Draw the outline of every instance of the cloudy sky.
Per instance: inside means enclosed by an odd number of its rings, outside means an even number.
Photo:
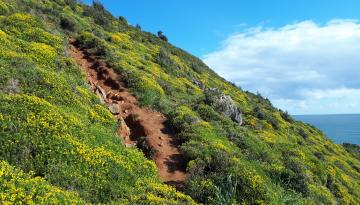
[[[360,23],[355,20],[341,20],[331,20],[324,24],[318,24],[310,20],[293,23],[277,28],[260,27],[249,28],[245,31],[231,35],[222,42],[221,48],[204,56],[203,60],[218,73],[222,76],[247,90],[258,92],[271,99],[276,106],[286,110],[293,114],[353,113],[360,113]]]
[[[360,0],[235,0],[184,0],[180,1],[172,0],[99,0],[116,16],[125,16],[130,24],[140,24],[143,30],[155,33],[161,29],[172,43],[203,59],[211,68],[230,81],[234,82],[244,89],[255,92],[259,91],[263,96],[267,97],[278,107],[288,111],[292,114],[322,114],[345,113],[360,113],[360,21]],[[83,0],[90,4],[93,0]]]

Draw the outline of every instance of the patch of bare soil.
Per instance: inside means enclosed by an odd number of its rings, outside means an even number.
[[[75,41],[71,39],[70,44],[70,56],[74,58],[77,63],[86,71],[87,79],[93,90],[108,107],[118,120],[119,124],[118,134],[124,138],[125,145],[129,147],[136,146],[142,150],[146,156],[154,160],[158,168],[161,179],[166,183],[174,186],[180,189],[183,188],[183,183],[186,177],[186,168],[183,156],[178,148],[180,144],[166,118],[160,113],[147,108],[143,108],[139,106],[136,97],[130,93],[123,82],[121,82],[121,76],[113,71],[106,63],[91,55],[85,50],[79,49]]]

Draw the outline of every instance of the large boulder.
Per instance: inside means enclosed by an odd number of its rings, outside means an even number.
[[[110,111],[113,115],[118,115],[122,113],[122,110],[120,105],[116,103],[111,103],[107,105]]]
[[[243,121],[242,113],[240,109],[235,103],[230,96],[218,91],[217,89],[207,89],[205,93],[206,93],[206,101],[218,112],[222,113],[223,115],[227,116],[240,125],[242,125]]]

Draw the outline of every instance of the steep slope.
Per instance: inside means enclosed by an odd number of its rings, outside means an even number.
[[[149,204],[192,204],[192,199],[161,183],[155,163],[145,158],[142,151],[148,156],[159,143],[150,141],[138,149],[125,147],[126,143],[133,143],[126,129],[121,128],[125,143],[115,134],[117,127],[115,118],[91,91],[91,86],[86,85],[86,76],[68,54],[68,39],[75,37],[79,48],[106,65],[113,78],[124,90],[109,88],[103,89],[122,95],[137,112],[149,110],[149,116],[159,112],[160,118],[143,118],[144,122],[134,125],[138,117],[133,115],[126,122],[130,128],[138,128],[140,124],[148,124],[158,131],[164,115],[169,121],[164,127],[171,127],[174,132],[166,132],[170,136],[177,135],[176,152],[181,152],[186,168],[186,177],[183,191],[197,201],[212,204],[360,204],[360,163],[356,147],[338,145],[333,143],[314,127],[294,120],[287,113],[273,107],[269,100],[257,95],[244,91],[221,78],[198,59],[152,34],[127,24],[125,17],[115,18],[98,3],[91,6],[78,4],[73,0],[0,0],[0,145],[0,159],[25,172],[33,172],[26,177],[41,177],[55,189],[62,189],[68,200],[80,198],[87,202]],[[120,117],[127,117],[129,113],[123,113]],[[139,132],[133,136],[139,137],[143,133]],[[2,188],[7,194],[10,188]],[[19,189],[24,185],[16,184]]]
[[[53,1],[10,1],[5,4],[0,0],[2,6],[6,5],[12,11],[0,17],[0,175],[0,204],[27,203],[57,204],[74,203],[94,203],[147,204],[152,203],[161,204],[168,203],[181,204],[194,203],[191,198],[177,192],[172,188],[162,184],[155,165],[152,161],[146,159],[139,150],[126,148],[116,133],[117,123],[112,115],[105,106],[101,105],[99,98],[91,91],[85,80],[85,75],[76,64],[73,59],[67,56],[67,43],[68,37],[52,27],[51,23],[40,20],[41,14],[35,14],[37,6],[43,5],[45,10],[54,7],[61,10],[62,6]],[[18,13],[14,11],[24,11],[21,7],[31,9],[33,14]]]
[[[136,145],[148,156],[153,158],[159,170],[159,175],[164,182],[171,184],[179,184],[185,180],[185,166],[183,158],[178,147],[179,143],[172,128],[168,125],[167,120],[162,114],[149,109],[139,107],[136,98],[130,94],[123,83],[119,81],[120,77],[110,68],[102,62],[97,60],[95,56],[88,56],[86,51],[82,51],[78,49],[75,42],[73,42],[70,49],[70,56],[76,59],[77,63],[83,67],[87,74],[88,80],[94,91],[100,90],[100,96],[121,122],[125,119],[126,124],[130,128],[129,132],[120,125],[118,133],[124,138],[125,143],[129,146]]]

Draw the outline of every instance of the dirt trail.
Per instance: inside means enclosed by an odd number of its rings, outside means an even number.
[[[153,158],[158,168],[161,179],[166,183],[181,189],[186,176],[185,169],[185,163],[181,154],[178,148],[179,142],[167,120],[162,114],[147,108],[142,108],[138,106],[137,99],[128,91],[123,82],[120,81],[121,77],[106,65],[106,63],[89,54],[84,50],[78,49],[75,42],[71,40],[70,45],[70,54],[76,61],[86,72],[88,82],[96,93],[100,96],[103,101],[119,121],[119,127],[118,132],[124,139],[127,146],[137,146],[143,150],[145,155],[150,156],[149,149],[144,149],[144,147],[139,145],[146,141],[149,147],[156,150]]]

